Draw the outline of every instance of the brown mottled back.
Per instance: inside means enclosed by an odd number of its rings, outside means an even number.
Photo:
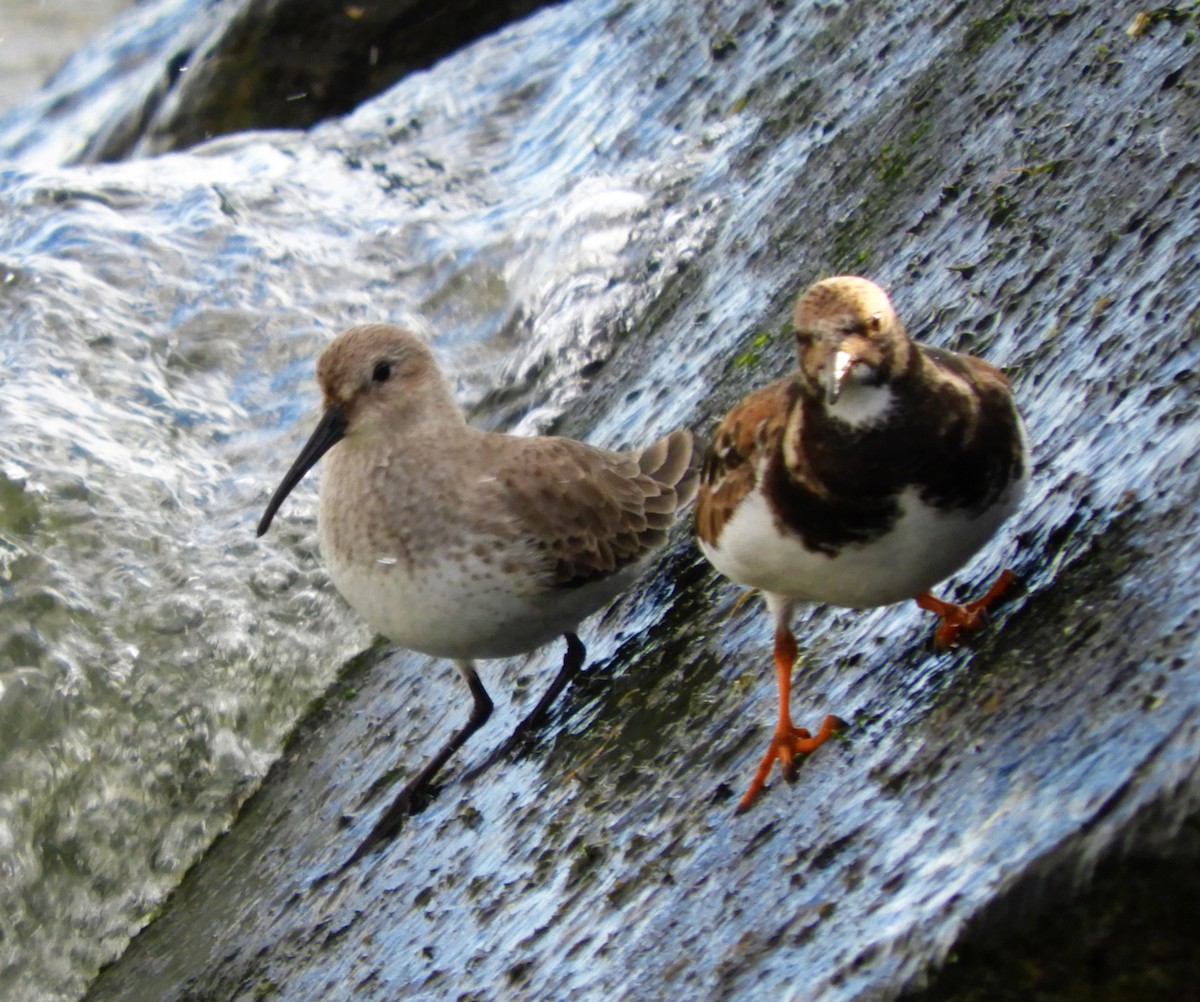
[[[677,514],[695,495],[698,473],[693,461],[694,444],[690,431],[677,430],[640,451],[620,452],[601,450],[567,438],[505,439],[512,452],[496,469],[508,484],[511,510],[530,520],[527,531],[540,545],[553,564],[553,585],[571,587],[617,572],[639,561],[664,542]],[[521,477],[506,476],[506,468],[520,464]],[[536,454],[521,445],[526,442],[536,442]]]

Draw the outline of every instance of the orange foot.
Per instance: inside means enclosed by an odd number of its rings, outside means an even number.
[[[795,755],[811,753],[835,733],[845,727],[844,722],[835,716],[829,714],[823,721],[815,738],[806,728],[798,728],[782,722],[776,731],[749,787],[737,806],[735,813],[740,814],[746,811],[762,790],[776,760],[780,762],[781,775],[788,782],[794,781],[796,773]]]
[[[1016,575],[1009,569],[1005,569],[981,598],[961,605],[940,600],[928,592],[918,595],[915,600],[920,608],[936,613],[942,619],[934,634],[935,644],[941,647],[955,647],[961,640],[960,634],[974,632],[986,623],[988,607],[1006,593],[1017,580]]]

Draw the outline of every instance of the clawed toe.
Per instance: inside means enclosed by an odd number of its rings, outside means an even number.
[[[986,609],[973,609],[968,606],[957,606],[943,616],[933,635],[934,645],[939,648],[952,648],[958,646],[966,637],[980,629],[987,621]]]
[[[937,598],[930,593],[925,593],[916,597],[918,606],[939,616],[941,620],[934,633],[934,645],[940,648],[949,648],[957,646],[971,634],[979,629],[987,622],[989,607],[1002,597],[1017,581],[1016,575],[1009,569],[1005,569],[985,594],[978,599],[964,604],[951,603]]]
[[[846,725],[837,716],[827,715],[814,737],[809,730],[784,724],[778,728],[772,738],[749,787],[736,808],[736,813],[740,814],[746,811],[764,788],[775,762],[779,761],[781,777],[787,782],[794,782],[797,774],[797,756],[809,754]]]

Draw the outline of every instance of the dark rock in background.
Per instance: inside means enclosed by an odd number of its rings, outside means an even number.
[[[349,111],[408,74],[426,68],[465,45],[548,4],[548,0],[245,0],[231,19],[192,48],[177,52],[166,69],[166,91],[142,128],[133,147],[139,155],[183,149],[213,137],[255,129],[302,128]],[[113,160],[128,154],[129,148],[99,148],[89,159]]]
[[[53,83],[54,99],[31,104],[27,133],[9,141],[9,153],[27,156],[43,145],[45,123],[77,121],[82,127],[62,162],[107,162],[186,148],[207,139],[247,130],[301,128],[347,112],[410,73],[427,68],[454,51],[553,2],[544,0],[209,0],[150,0],[68,64]]]

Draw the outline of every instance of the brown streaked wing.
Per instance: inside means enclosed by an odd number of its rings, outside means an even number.
[[[511,507],[548,558],[550,569],[548,586],[571,587],[612,574],[636,562],[664,542],[680,506],[689,500],[695,477],[691,464],[692,442],[690,432],[678,431],[642,450],[623,452],[604,451],[571,439],[553,438],[514,440],[523,443],[509,459],[520,464],[520,475],[509,478]]]
[[[730,411],[720,423],[705,454],[696,509],[696,530],[700,538],[710,545],[716,545],[726,523],[740,503],[755,488],[761,457],[778,449],[797,392],[794,379],[785,378],[751,393]]]

